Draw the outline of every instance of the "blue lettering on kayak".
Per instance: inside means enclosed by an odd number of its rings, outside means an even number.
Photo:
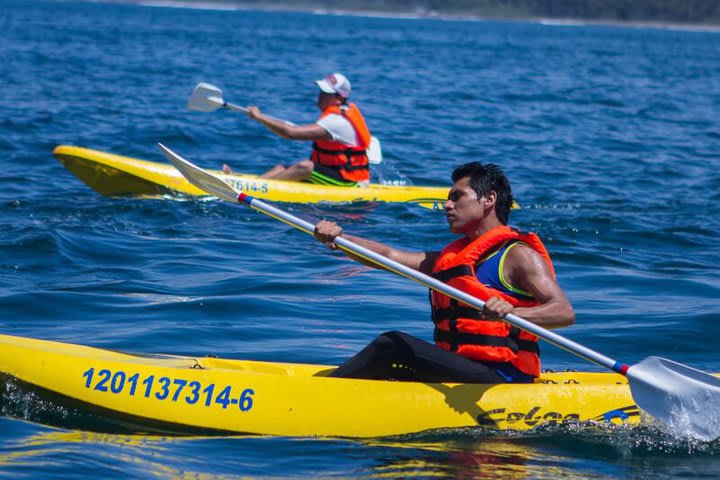
[[[172,378],[165,376],[148,375],[142,379],[139,373],[129,375],[123,371],[112,371],[108,369],[101,369],[97,371],[94,367],[85,371],[82,376],[85,380],[85,388],[105,393],[116,394],[125,393],[130,396],[141,395],[146,398],[151,398],[162,401],[185,402],[193,406],[199,402],[207,408],[215,404],[221,405],[223,409],[227,409],[229,405],[237,405],[240,411],[247,412],[253,408],[255,391],[251,388],[239,389],[233,389],[232,386],[211,384],[204,385],[197,381],[190,381],[180,378]]]
[[[239,192],[243,192],[247,194],[253,193],[257,194],[258,193],[267,194],[269,191],[269,187],[266,182],[247,180],[231,178],[224,179],[226,183]]]

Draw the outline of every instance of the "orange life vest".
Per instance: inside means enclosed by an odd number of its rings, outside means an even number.
[[[359,142],[358,146],[350,146],[339,142],[327,140],[318,140],[313,143],[311,160],[324,166],[337,170],[344,180],[359,182],[368,181],[370,177],[369,163],[366,150],[370,144],[371,135],[360,111],[354,103],[348,105],[332,106],[323,111],[321,118],[331,114],[338,114],[344,116],[352,125],[356,133]]]
[[[540,365],[538,337],[518,329],[498,319],[482,319],[482,312],[433,290],[431,294],[432,315],[435,326],[434,338],[438,346],[473,360],[492,362],[510,362],[522,372],[536,377],[540,376]],[[475,275],[475,269],[487,256],[509,241],[523,242],[541,255],[546,261],[554,278],[554,270],[548,253],[538,236],[533,233],[524,233],[507,226],[497,226],[471,242],[464,237],[450,244],[442,251],[433,268],[433,276],[454,287],[485,301],[496,296],[518,307],[532,307],[540,304],[535,300],[522,300],[482,284]]]

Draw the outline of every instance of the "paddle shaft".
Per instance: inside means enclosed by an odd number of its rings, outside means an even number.
[[[361,246],[340,236],[333,241],[339,248],[370,261],[406,278],[413,280],[425,286],[478,309],[483,310],[485,302],[447,284]],[[514,314],[508,314],[503,320],[512,325],[596,364],[621,374],[625,375],[628,366],[526,320]],[[244,203],[262,213],[277,219],[309,234],[314,235],[314,225],[262,201],[241,192],[237,198],[238,203]]]
[[[222,107],[229,110],[243,113],[247,114],[249,110],[247,107],[240,106],[223,101]],[[274,120],[281,122],[287,125],[294,126],[292,122],[265,115],[265,117]]]
[[[232,111],[234,111],[248,114],[248,108],[230,103],[223,101],[222,106],[222,107]]]
[[[229,201],[243,203],[260,212],[301,230],[309,234],[314,234],[314,225],[262,201],[236,190],[219,178],[184,159],[160,143],[159,145],[169,159],[184,176],[200,189]],[[376,253],[340,236],[335,239],[335,244],[343,250],[363,258],[399,275],[415,281],[425,286],[483,311],[485,303],[479,299],[422,273]],[[603,367],[625,375],[629,367],[612,359],[513,314],[509,314],[503,319],[508,323],[537,336],[557,346]]]

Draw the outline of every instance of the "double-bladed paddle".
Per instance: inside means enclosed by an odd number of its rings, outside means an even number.
[[[569,352],[627,377],[632,396],[638,407],[669,426],[678,433],[709,441],[720,437],[720,379],[712,375],[670,360],[653,356],[631,366],[623,364],[513,314],[508,314],[503,321],[535,335]],[[209,193],[230,202],[244,203],[262,213],[312,235],[314,231],[314,225],[262,201],[237,191],[225,183],[221,179],[189,162],[163,145],[159,144],[168,159],[192,184]],[[334,242],[339,248],[370,261],[391,271],[480,310],[485,306],[483,301],[433,278],[365,248],[340,236]]]
[[[203,112],[211,112],[221,108],[248,114],[248,108],[230,103],[226,102],[223,98],[221,89],[213,85],[202,82],[195,87],[187,104],[187,108],[191,110]],[[383,158],[382,153],[382,148],[380,142],[376,137],[372,136],[367,151],[368,160],[370,164],[380,164]],[[295,125],[291,122],[277,119],[273,117],[268,117],[282,122],[288,125]]]

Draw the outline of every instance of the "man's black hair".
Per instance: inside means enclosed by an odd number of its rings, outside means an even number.
[[[511,207],[513,203],[513,197],[509,181],[499,166],[491,163],[485,164],[475,161],[458,166],[452,173],[452,181],[456,182],[461,179],[466,177],[470,178],[469,185],[476,193],[479,198],[485,196],[491,191],[496,192],[497,198],[495,206],[495,211],[498,219],[503,225],[507,226]]]

